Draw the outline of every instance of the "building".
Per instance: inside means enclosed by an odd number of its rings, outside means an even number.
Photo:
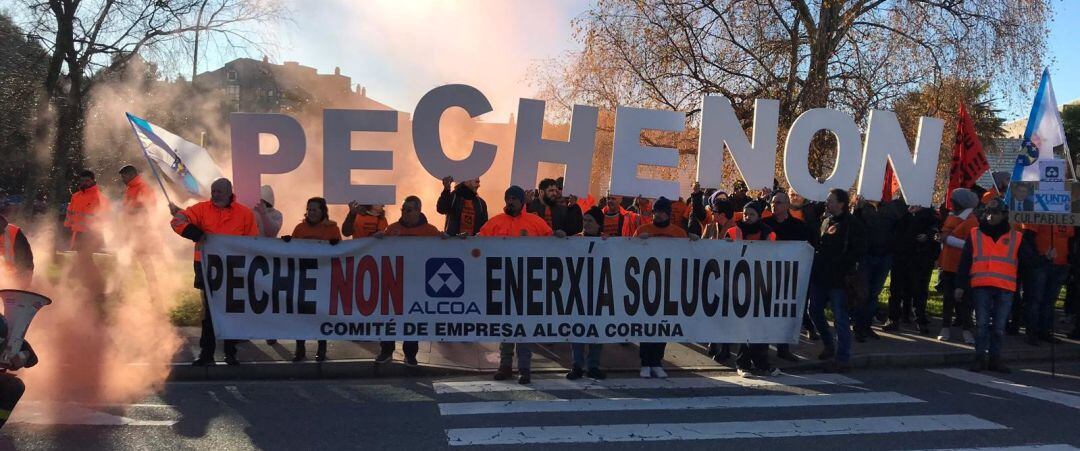
[[[338,67],[333,74],[320,74],[315,68],[302,65],[297,62],[287,61],[283,64],[274,64],[264,57],[261,61],[249,58],[239,58],[227,63],[219,69],[197,75],[194,81],[195,86],[213,92],[224,104],[224,112],[300,112],[310,107],[319,110],[326,108],[343,108],[388,110],[393,109],[366,96],[366,89],[358,85],[354,89],[350,77],[342,75]]]

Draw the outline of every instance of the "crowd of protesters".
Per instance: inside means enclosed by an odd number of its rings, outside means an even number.
[[[383,206],[352,203],[341,225],[331,219],[325,199],[309,198],[304,216],[283,241],[295,238],[327,240],[333,246],[343,238],[418,236],[437,238],[478,236],[631,237],[638,239],[684,239],[805,241],[815,249],[803,325],[807,340],[821,340],[824,349],[817,358],[831,363],[837,371],[849,371],[853,343],[879,339],[877,331],[896,332],[906,327],[923,336],[933,336],[926,305],[932,291],[942,294],[942,323],[935,338],[944,341],[962,341],[976,348],[972,370],[1009,371],[999,358],[1003,336],[1024,334],[1024,342],[1033,347],[1060,341],[1054,335],[1055,303],[1066,288],[1065,313],[1076,316],[1069,338],[1080,338],[1080,276],[1077,272],[1078,240],[1073,227],[1009,223],[1003,193],[1008,189],[1008,174],[995,173],[992,188],[955,189],[939,209],[907,206],[901,196],[879,202],[851,198],[846,190],[832,189],[825,202],[812,202],[778,185],[751,193],[740,180],[731,191],[704,190],[695,184],[686,199],[605,197],[592,204],[563,194],[562,180],[544,179],[535,190],[513,186],[505,191],[502,212],[491,216],[487,202],[478,195],[479,181],[444,179],[435,212],[445,217],[442,230],[429,222],[419,197],[409,195],[402,204],[400,220],[388,225]],[[279,237],[284,222],[269,185],[262,187],[260,203],[251,209],[236,202],[230,181],[220,179],[212,184],[210,199],[183,209],[170,204],[173,231],[199,245],[206,234]],[[107,201],[97,189],[94,174],[84,170],[66,216],[72,249],[88,254],[99,238],[92,227]],[[768,344],[741,344],[732,362],[741,376],[780,374],[770,363]],[[510,378],[515,354],[520,383],[530,383],[531,344],[502,343],[496,380]],[[565,377],[602,379],[600,344],[571,344],[572,368]],[[127,189],[123,207],[131,214],[144,214],[154,199],[133,166],[120,171]],[[665,343],[639,343],[642,378],[664,378]],[[215,336],[208,312],[202,322],[201,352],[194,365],[214,365]],[[25,266],[25,237],[12,225],[4,260],[11,267]],[[732,344],[708,343],[708,356],[724,364],[732,358]],[[417,366],[418,343],[403,343],[405,364]],[[382,342],[376,363],[392,361],[395,342]],[[236,340],[225,340],[225,363],[236,365]],[[777,358],[799,361],[786,344],[775,344]],[[319,340],[315,360],[327,360],[327,342]],[[306,360],[305,342],[297,342],[294,361]],[[196,288],[201,288],[199,251],[194,258]],[[879,310],[879,298],[887,297],[887,309]],[[831,325],[825,310],[832,311]]]

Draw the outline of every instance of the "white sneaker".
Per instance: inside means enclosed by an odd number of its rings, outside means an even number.
[[[963,338],[965,343],[969,345],[973,345],[975,344],[975,340],[971,332],[964,329],[963,334]]]
[[[639,374],[641,378],[651,378],[651,371],[649,367],[642,367]]]
[[[937,340],[942,341],[948,341],[950,338],[950,328],[946,327],[943,327],[940,332],[937,338]]]
[[[737,375],[744,378],[748,378],[752,377],[752,373],[750,371],[742,369],[743,368],[737,368]]]
[[[662,367],[652,367],[651,370],[652,376],[663,379],[668,377],[667,373],[666,373]]]

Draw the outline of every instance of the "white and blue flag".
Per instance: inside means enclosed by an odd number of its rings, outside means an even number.
[[[164,175],[189,196],[197,198],[206,199],[210,197],[210,186],[212,182],[222,177],[222,173],[208,152],[203,148],[143,119],[128,113],[127,117],[132,126],[146,156],[158,173]]]
[[[1028,120],[1020,151],[1017,158],[1012,175],[1012,181],[1041,181],[1038,161],[1049,161],[1054,159],[1056,154],[1064,156],[1069,154],[1062,123],[1047,68],[1043,73]]]

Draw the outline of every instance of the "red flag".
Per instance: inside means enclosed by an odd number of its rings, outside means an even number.
[[[886,166],[882,196],[882,201],[892,200],[895,193],[899,191],[899,184],[892,168],[891,163],[887,162]]]
[[[981,175],[990,168],[981,144],[976,134],[973,122],[961,102],[959,112],[957,131],[953,151],[946,201],[947,208],[951,208],[951,192],[957,188],[971,188]]]
[[[596,201],[592,194],[588,194],[585,199],[577,198],[577,204],[580,208],[583,213],[587,211],[594,206],[596,206]]]

